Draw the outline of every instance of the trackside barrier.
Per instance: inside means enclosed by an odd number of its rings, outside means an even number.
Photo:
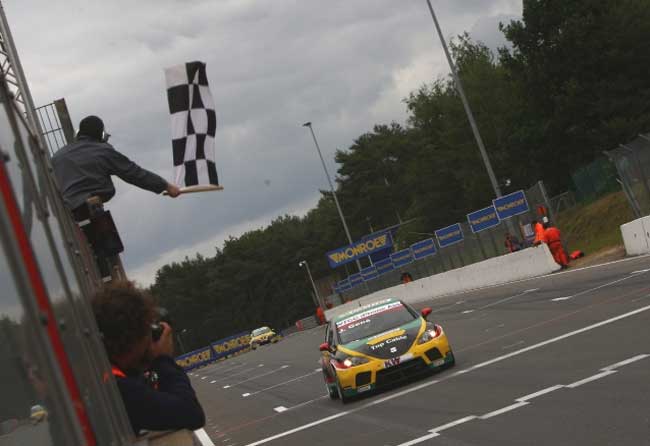
[[[299,331],[306,330],[317,327],[319,325],[317,320],[315,316],[308,316],[308,317],[301,319],[295,323]]]
[[[207,346],[193,351],[180,356],[176,357],[176,363],[187,371],[206,365],[231,355],[241,353],[250,349],[250,332],[243,332],[214,342]]]
[[[507,283],[519,280],[541,276],[559,270],[560,266],[555,262],[547,246],[543,243],[541,246],[526,249],[509,254],[497,257],[407,283],[384,289],[326,311],[325,315],[328,320],[342,313],[384,298],[397,298],[412,304],[426,301],[438,297]]]
[[[632,221],[621,226],[620,228],[627,255],[632,256],[650,253],[650,216],[646,216]]]

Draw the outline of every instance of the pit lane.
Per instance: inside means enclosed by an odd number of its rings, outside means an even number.
[[[457,367],[422,380],[347,404],[329,400],[319,369],[318,347],[324,335],[321,328],[291,336],[281,342],[193,372],[191,378],[208,416],[206,430],[216,445],[303,444],[397,445],[430,444],[450,445],[591,444],[646,445],[650,434],[647,414],[650,407],[650,356],[650,310],[650,257],[643,257],[439,299],[418,305],[433,307],[432,321],[443,324],[456,355]]]

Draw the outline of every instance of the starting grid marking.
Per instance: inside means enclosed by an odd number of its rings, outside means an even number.
[[[515,399],[515,403],[487,413],[479,416],[470,415],[435,428],[429,430],[427,434],[409,441],[400,444],[397,446],[412,446],[434,438],[440,436],[439,432],[474,420],[486,420],[513,411],[531,404],[530,400],[550,393],[563,388],[574,389],[588,383],[601,379],[618,372],[616,369],[650,357],[650,354],[641,354],[626,360],[601,368],[599,373],[577,381],[567,385],[555,385]]]

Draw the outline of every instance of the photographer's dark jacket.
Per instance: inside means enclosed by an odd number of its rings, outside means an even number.
[[[154,359],[151,370],[157,373],[158,379],[156,389],[145,378],[140,372],[124,372],[114,367],[113,372],[127,411],[128,416],[136,435],[142,430],[156,431],[186,429],[195,430],[205,426],[205,415],[188,378],[183,369],[169,356],[162,356]]]
[[[142,168],[121,153],[114,149],[112,145],[82,136],[74,142],[57,151],[52,158],[53,169],[66,205],[72,210],[80,208],[88,198],[94,195],[100,196],[105,203],[115,195],[115,189],[110,175],[115,175],[127,182],[136,186],[159,194],[167,188],[167,181],[158,175]]]

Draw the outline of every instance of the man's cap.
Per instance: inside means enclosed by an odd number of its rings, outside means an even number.
[[[104,125],[103,121],[98,116],[91,115],[84,118],[80,121],[78,134],[87,136],[97,140],[101,140],[103,136],[104,129]]]

